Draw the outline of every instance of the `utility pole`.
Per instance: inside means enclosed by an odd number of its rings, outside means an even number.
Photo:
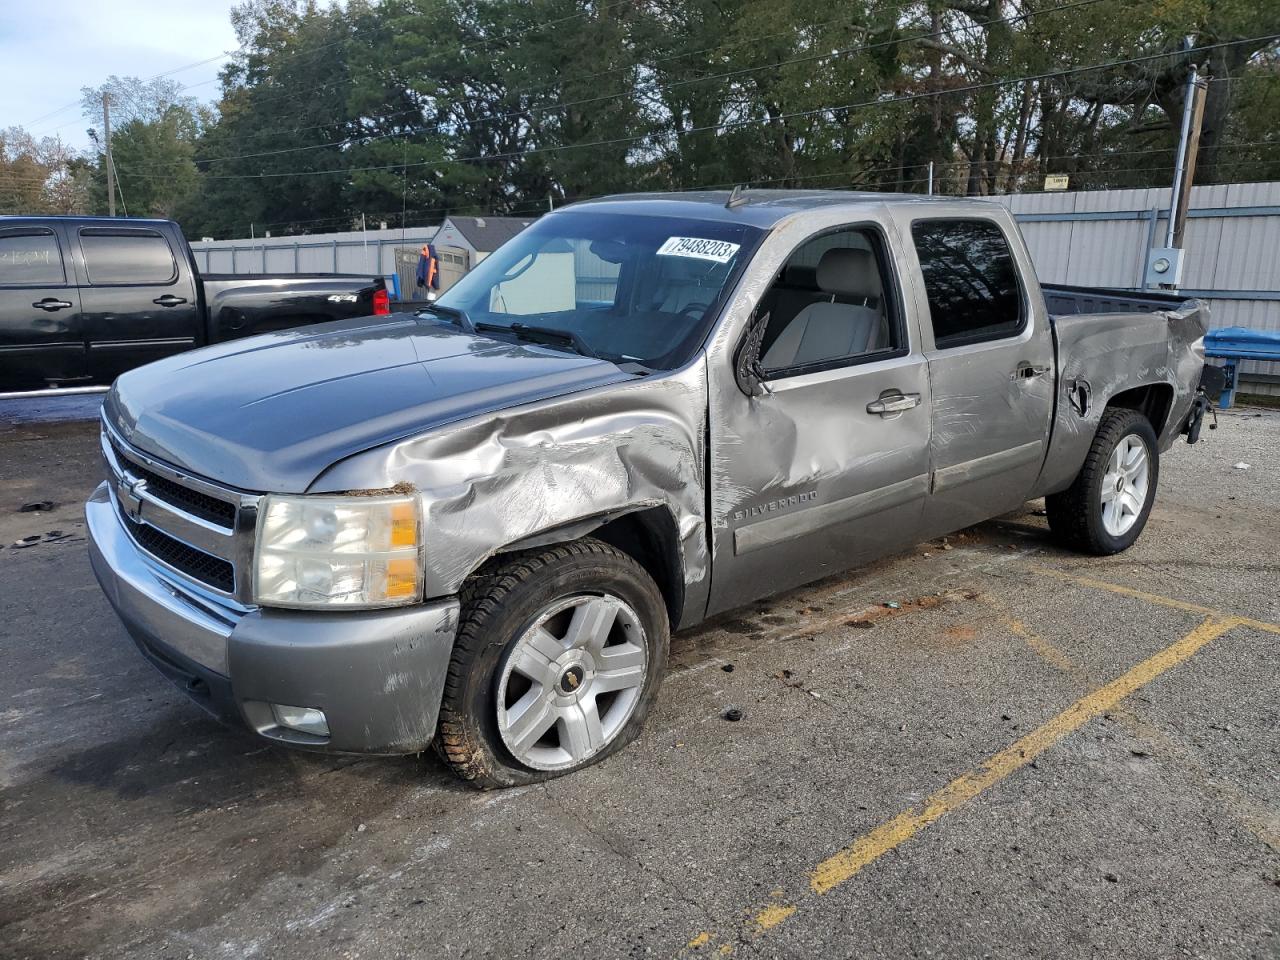
[[[105,90],[102,95],[104,123],[104,133],[108,202],[109,216],[116,217],[115,192],[115,174],[111,149],[111,135],[109,105],[110,95]]]
[[[1200,75],[1197,67],[1193,63],[1188,76],[1180,142],[1174,182],[1171,197],[1171,207],[1166,236],[1166,246],[1181,248],[1197,161],[1202,122],[1207,90],[1207,79]]]
[[[1198,155],[1198,150],[1207,90],[1207,78],[1202,77],[1196,64],[1192,63],[1187,77],[1180,137],[1176,158],[1164,247],[1148,250],[1143,286],[1147,288],[1156,286],[1168,290],[1177,290],[1181,284],[1185,264],[1184,235]],[[1192,42],[1189,37],[1185,46],[1190,47]]]

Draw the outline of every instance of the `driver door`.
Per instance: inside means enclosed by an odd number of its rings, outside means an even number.
[[[761,349],[766,392],[751,398],[732,388],[710,391],[710,518],[714,555],[709,615],[827,576],[914,543],[920,530],[929,480],[930,392],[927,363],[906,312],[880,227],[863,223],[825,232],[797,246],[758,306],[757,315],[770,314]]]

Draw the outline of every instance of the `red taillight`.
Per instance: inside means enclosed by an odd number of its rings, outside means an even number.
[[[375,291],[373,298],[373,315],[390,315],[389,298],[388,291],[384,288]]]

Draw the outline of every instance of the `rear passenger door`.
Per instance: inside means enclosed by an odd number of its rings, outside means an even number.
[[[79,295],[74,276],[64,256],[64,240],[57,225],[35,223],[0,228],[0,390],[41,388],[76,383],[86,376],[86,358]]]
[[[1031,268],[1023,248],[1011,246],[1000,224],[990,217],[915,219],[910,227],[929,313],[922,323],[932,392],[931,495],[926,511],[925,534],[931,536],[968,526],[1018,507],[1031,492],[1045,455],[1054,395],[1054,351],[1041,298],[1032,299],[1022,279]]]
[[[190,271],[178,269],[182,252],[175,250],[167,235],[152,227],[112,226],[80,226],[77,238],[81,255],[81,297],[89,355],[89,369],[96,381],[109,382],[125,370],[193,348],[202,342],[200,305]]]

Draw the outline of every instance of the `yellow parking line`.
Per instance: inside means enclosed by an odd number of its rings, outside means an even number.
[[[1119,720],[1132,735],[1153,745],[1155,750],[1177,763],[1197,784],[1202,791],[1218,800],[1223,806],[1242,826],[1274,851],[1280,854],[1280,820],[1248,793],[1217,777],[1205,768],[1196,755],[1162,730],[1143,719],[1134,708],[1124,704],[1115,711]],[[1006,615],[1004,619],[1012,632],[1024,640],[1031,649],[1044,660],[1084,685],[1091,682],[1088,672],[1050,641],[1028,629],[1022,622]],[[989,601],[999,609],[999,602]]]
[[[1209,618],[1180,640],[1144,660],[1119,677],[1073,703],[1068,708],[1004,750],[954,780],[928,798],[920,810],[910,809],[862,836],[832,856],[817,864],[808,875],[810,893],[824,895],[855,877],[864,867],[891,851],[951,811],[1008,777],[1093,719],[1113,709],[1119,702],[1172,668],[1186,661],[1204,646],[1234,628],[1253,622],[1237,617]],[[796,904],[774,902],[757,911],[747,925],[745,936],[757,936],[782,924],[798,910]],[[713,936],[706,930],[686,946],[698,950],[713,943]],[[741,936],[729,936],[719,948],[722,952]]]
[[[784,904],[775,904],[764,908],[757,912],[752,921],[757,933],[762,933],[779,925],[792,915],[797,909],[794,905]]]
[[[1227,618],[1238,619],[1240,625],[1280,635],[1280,625],[1244,617],[1236,617],[1217,609],[1164,596],[1113,583],[1034,564],[1029,564],[1028,569],[1068,582],[1142,600],[1159,605],[1221,619]]]
[[[1084,673],[1064,652],[1029,628],[1019,619],[1006,616],[1006,624],[1012,633],[1019,637],[1038,655],[1060,671],[1071,675],[1078,679],[1088,679]]]

